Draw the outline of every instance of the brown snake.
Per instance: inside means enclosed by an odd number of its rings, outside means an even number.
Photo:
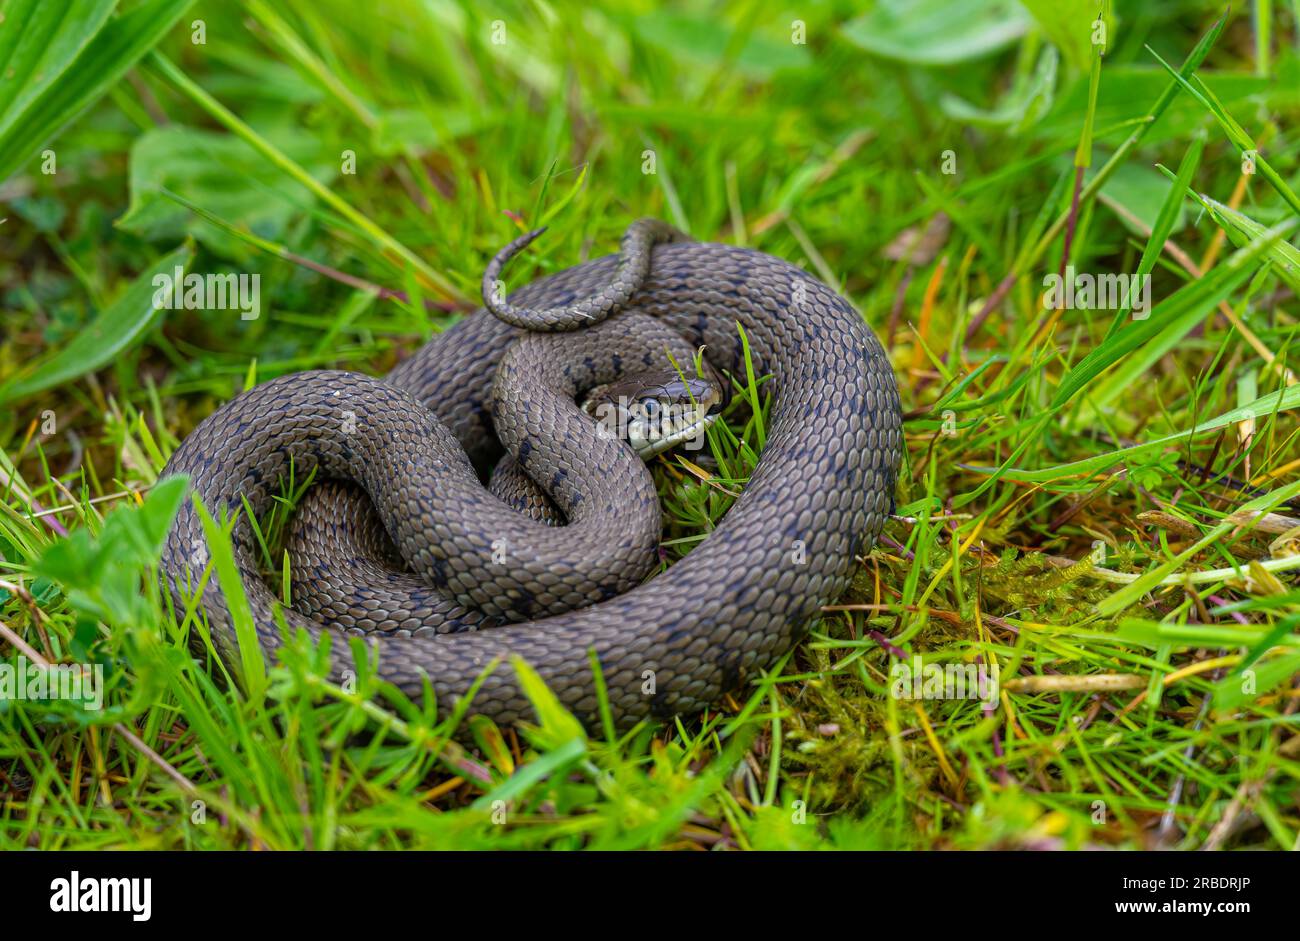
[[[302,499],[289,537],[294,607],[282,609],[290,629],[361,633],[378,649],[378,674],[418,700],[427,677],[445,710],[499,657],[473,700],[472,710],[507,725],[533,717],[508,658],[522,656],[581,720],[594,726],[600,714],[589,652],[595,650],[617,723],[698,711],[786,652],[820,608],[840,595],[888,516],[901,450],[901,413],[897,387],[884,351],[859,314],[836,293],[792,264],[753,250],[689,241],[660,223],[642,221],[628,230],[622,255],[598,258],[522,287],[506,301],[489,293],[504,261],[531,237],[513,242],[487,270],[484,297],[519,328],[482,309],[436,337],[382,380],[344,371],[305,372],[273,379],[236,397],[202,422],[174,453],[163,474],[189,474],[193,490],[213,513],[265,515],[291,469],[299,482],[314,470],[319,481]],[[651,472],[628,444],[603,433],[575,403],[589,388],[667,365],[665,349],[684,367],[701,345],[714,371],[743,379],[746,370],[739,323],[771,403],[765,448],[742,494],[712,532],[683,559],[650,580],[663,525]],[[260,643],[270,656],[282,642],[277,596],[259,574],[259,547],[246,517],[235,522],[232,543]],[[191,595],[208,559],[199,516],[187,500],[163,547],[163,575],[178,604]],[[502,498],[479,482],[505,445],[516,463],[505,473],[534,480],[568,523],[554,527],[518,511],[527,498]],[[223,659],[238,661],[237,638],[225,600],[213,582],[201,602],[213,640]],[[353,667],[351,654],[336,636],[332,656],[335,676]]]

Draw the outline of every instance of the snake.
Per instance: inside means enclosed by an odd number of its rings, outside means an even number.
[[[286,374],[253,386],[214,410],[176,447],[161,476],[185,475],[193,498],[183,501],[163,544],[160,577],[177,610],[194,613],[205,630],[189,632],[192,645],[239,664],[241,630],[273,658],[290,636],[329,637],[329,676],[337,682],[363,668],[417,702],[431,691],[439,710],[456,707],[509,726],[537,722],[530,676],[540,678],[558,703],[589,728],[611,719],[620,727],[698,713],[767,672],[846,591],[892,511],[903,448],[900,394],[886,353],[860,313],[836,291],[794,264],[752,248],[694,240],[656,219],[631,224],[616,254],[595,258],[504,292],[501,270],[540,233],[522,235],[495,256],[483,275],[484,306],[447,327],[381,378],[337,369]],[[757,462],[731,507],[682,558],[664,566],[662,508],[648,461],[663,443],[696,434],[736,397],[763,417]],[[686,407],[638,444],[593,417],[592,401],[612,397]],[[259,524],[290,488],[308,480],[285,536],[291,590],[270,583]],[[204,524],[226,523],[241,593],[217,581]]]

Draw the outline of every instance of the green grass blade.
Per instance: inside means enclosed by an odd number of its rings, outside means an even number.
[[[1254,271],[1254,264],[1261,258],[1288,232],[1295,228],[1298,220],[1290,219],[1269,230],[1212,272],[1199,280],[1185,286],[1155,307],[1148,319],[1135,322],[1109,337],[1065,375],[1051,403],[1052,410],[1060,408],[1108,368],[1149,340],[1167,330],[1175,332],[1187,329],[1210,311],[1234,289],[1246,281]]]
[[[1036,470],[1009,468],[1000,469],[1003,479],[1027,482],[1044,482],[1095,473],[1162,448],[1168,447],[1239,422],[1261,418],[1275,413],[1300,408],[1300,385],[1295,385],[1261,397],[1246,405],[1221,414],[1194,427],[1133,446],[1119,449],[1089,458]],[[975,468],[983,473],[990,470]]]
[[[206,543],[238,642],[240,662],[239,678],[249,700],[257,703],[262,699],[268,684],[265,660],[251,610],[239,571],[235,563],[230,535],[226,528],[217,522],[195,496],[194,504],[204,531]]]
[[[171,278],[176,268],[185,268],[193,258],[193,249],[188,244],[165,256],[134,280],[118,300],[103,311],[64,348],[47,359],[23,371],[0,387],[0,405],[64,384],[110,364],[159,321],[162,311],[154,305],[154,277],[164,274]]]
[[[309,190],[382,248],[389,251],[417,270],[449,299],[462,300],[461,292],[443,275],[365,215],[358,211],[332,189],[319,181],[193,81],[165,56],[156,52],[151,55],[150,62],[165,78],[192,99],[217,121],[252,146],[284,173]]]

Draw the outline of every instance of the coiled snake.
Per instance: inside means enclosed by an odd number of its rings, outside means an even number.
[[[209,511],[237,515],[231,540],[260,643],[269,655],[282,643],[278,596],[259,574],[260,546],[244,512],[264,516],[289,475],[318,479],[300,503],[289,537],[293,606],[281,610],[289,629],[362,633],[378,648],[378,674],[418,700],[427,677],[445,710],[498,658],[474,698],[471,710],[508,725],[533,716],[508,659],[518,654],[538,672],[563,704],[591,726],[600,714],[589,651],[596,655],[617,723],[698,711],[776,660],[825,604],[839,597],[888,516],[902,448],[899,393],[884,351],[857,311],[827,286],[786,261],[752,250],[690,241],[659,223],[642,221],[624,236],[622,255],[595,259],[522,287],[507,299],[489,294],[502,264],[532,236],[514,242],[485,274],[485,298],[500,316],[481,309],[439,335],[381,380],[345,371],[306,372],[273,379],[236,397],[198,425],[171,457],[163,475],[184,473]],[[645,464],[625,442],[607,434],[574,402],[593,387],[644,370],[687,367],[699,347],[718,375],[747,375],[740,326],[771,403],[765,449],[741,497],[690,554],[651,580],[662,525],[654,482]],[[208,559],[200,518],[187,500],[163,547],[162,576],[178,603],[191,596]],[[214,643],[224,659],[238,661],[237,639],[225,598],[213,584],[201,600]],[[544,500],[527,481],[539,484],[568,525],[550,525],[519,511]],[[515,460],[486,488],[479,479],[500,457],[503,443]],[[353,667],[348,647],[337,637],[331,648],[335,675]]]

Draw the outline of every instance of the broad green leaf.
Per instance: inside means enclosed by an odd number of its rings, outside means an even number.
[[[58,3],[47,0],[6,0],[0,7],[0,77],[0,131],[35,98],[63,74],[69,65],[101,29],[115,7],[115,0],[68,0]]]
[[[0,387],[0,405],[62,384],[92,372],[108,364],[132,346],[135,341],[158,321],[162,312],[154,306],[154,278],[160,274],[171,274],[175,268],[188,266],[193,254],[190,246],[183,246],[163,258],[136,279],[116,301],[104,310],[63,349],[19,374]]]
[[[515,772],[516,766],[508,744],[500,729],[492,719],[483,715],[471,715],[467,721],[475,742],[493,767],[507,777]]]
[[[269,58],[240,56],[236,59],[225,59],[222,64],[232,71],[215,70],[205,76],[204,86],[222,99],[244,102],[249,107],[266,103],[274,105],[317,105],[325,98],[325,94],[319,86],[295,69],[292,65]]]
[[[472,806],[480,810],[490,808],[498,801],[509,801],[527,792],[538,782],[552,775],[564,771],[587,753],[586,741],[581,738],[570,738],[553,749],[521,766],[504,782],[476,800]]]
[[[1012,0],[882,0],[870,12],[845,24],[843,35],[859,47],[884,58],[917,65],[945,66],[983,57],[1003,49],[1021,37],[1030,26],[1031,20],[1024,8]]]
[[[161,39],[191,4],[193,0],[146,0],[126,13],[107,22],[57,78],[45,85],[45,75],[14,75],[13,80],[27,86],[33,83],[44,86],[37,94],[15,93],[13,101],[26,103],[22,110],[6,116],[0,127],[0,182],[5,180],[35,154],[37,150],[83,110],[109,90],[127,70]],[[42,0],[42,6],[57,7],[54,3]]]
[[[1089,70],[1094,32],[1100,5],[1096,0],[1019,0],[1033,17],[1049,40],[1060,50],[1070,64],[1082,72]],[[1108,42],[1114,26],[1114,18],[1108,15],[1105,19],[1105,37]]]
[[[1027,81],[1020,82],[994,109],[988,110],[979,108],[956,95],[946,94],[940,99],[940,109],[954,120],[990,127],[1009,126],[1017,132],[1036,123],[1051,106],[1055,91],[1059,55],[1055,47],[1047,46],[1041,52],[1033,74]]]
[[[684,60],[708,67],[729,65],[743,74],[759,79],[766,78],[779,69],[798,69],[807,67],[811,62],[806,46],[791,43],[789,35],[778,38],[758,31],[750,32],[738,50],[734,49],[734,33],[721,27],[717,18],[694,13],[658,11],[639,16],[632,27],[636,36]]]
[[[251,145],[231,134],[174,125],[144,132],[132,146],[130,162],[131,201],[127,213],[116,221],[116,226],[151,240],[174,240],[189,233],[226,259],[242,260],[251,253],[242,241],[161,194],[165,189],[216,215],[267,239],[281,239],[289,222],[315,205],[315,196],[304,186],[288,178],[256,152]],[[283,151],[316,179],[326,183],[334,178],[335,167],[323,158],[317,140],[300,134],[283,134],[277,142]]]
[[[107,567],[112,560],[110,556],[99,551],[89,529],[82,527],[73,531],[69,537],[52,543],[37,561],[34,570],[42,576],[57,581],[71,591],[84,586],[103,583]]]
[[[585,745],[586,734],[578,720],[567,710],[536,671],[521,658],[516,656],[512,660],[521,689],[533,706],[538,718],[538,732],[549,747],[558,747],[575,738]]]
[[[38,573],[63,585],[73,606],[84,614],[118,627],[146,626],[151,619],[149,606],[141,590],[141,575],[158,562],[163,543],[186,492],[188,481],[184,476],[170,479],[152,489],[141,505],[123,505],[108,513],[100,533],[93,535],[89,527],[79,527],[69,537],[56,541],[46,548],[34,566]]]
[[[389,157],[408,152],[419,153],[445,146],[452,140],[480,133],[495,123],[483,110],[446,108],[438,111],[434,120],[425,112],[413,109],[394,109],[379,112],[372,134],[372,145],[380,156]]]
[[[151,489],[138,514],[139,531],[143,545],[153,561],[159,558],[164,541],[184,497],[189,479],[183,475],[176,475],[160,482]]]

